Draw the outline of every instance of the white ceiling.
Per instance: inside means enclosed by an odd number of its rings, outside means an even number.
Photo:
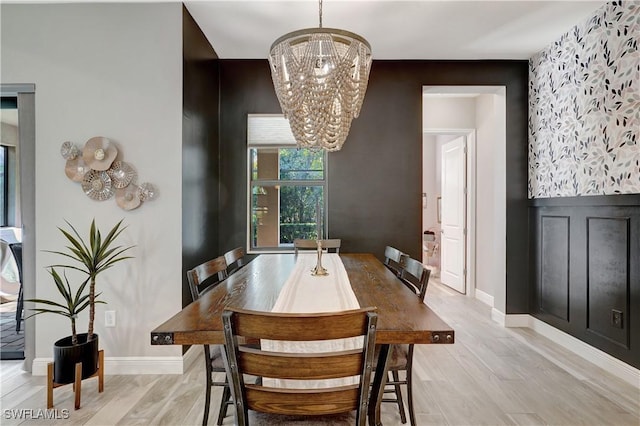
[[[544,1],[468,1],[446,0],[441,1],[347,0],[323,0],[323,27],[339,28],[357,33],[370,41],[374,59],[527,59],[546,47],[574,26],[588,17],[606,2],[598,0]],[[272,42],[283,34],[303,28],[318,27],[318,0],[276,1],[237,1],[200,0],[183,2],[201,28],[219,57],[223,59],[253,59],[266,58]]]

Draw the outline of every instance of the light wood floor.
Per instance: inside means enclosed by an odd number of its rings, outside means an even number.
[[[428,304],[456,330],[455,345],[424,345],[416,347],[414,394],[418,425],[544,425],[640,425],[640,391],[544,338],[527,329],[505,329],[491,321],[489,308],[480,302],[460,295],[435,282],[430,284],[426,299]],[[95,379],[83,383],[82,408],[74,412],[72,388],[68,386],[54,390],[55,409],[69,409],[70,419],[18,421],[12,418],[7,409],[45,409],[45,377],[32,377],[20,369],[21,361],[0,361],[0,386],[1,424],[173,425],[201,425],[204,382],[203,360],[199,358],[184,375],[106,376],[104,394],[98,394]],[[385,426],[401,425],[395,406],[383,403],[383,421]],[[215,424],[220,394],[213,390],[210,424]],[[233,424],[233,415],[228,415],[224,424]]]

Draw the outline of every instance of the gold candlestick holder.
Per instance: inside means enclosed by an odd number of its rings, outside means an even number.
[[[312,269],[311,274],[313,276],[325,276],[329,274],[327,270],[323,267],[321,262],[323,250],[322,252],[322,243],[320,239],[318,239],[317,242],[317,262],[316,266]]]

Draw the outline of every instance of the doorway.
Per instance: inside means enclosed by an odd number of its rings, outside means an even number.
[[[3,145],[12,145],[13,163],[7,163],[13,171],[11,175],[12,187],[5,186],[5,195],[11,195],[11,201],[5,201],[6,209],[3,226],[3,235],[9,238],[9,229],[13,238],[21,243],[21,269],[19,277],[24,299],[33,298],[35,293],[35,138],[35,86],[31,84],[0,84],[0,94],[4,104],[5,99],[12,112],[3,116]],[[24,342],[23,351],[24,364],[22,368],[30,373],[35,350],[35,327],[33,321],[22,321],[21,312],[16,311],[11,320],[11,328],[19,332]],[[15,126],[15,138],[11,140],[8,135],[13,134],[5,124]]]
[[[423,229],[423,264],[431,270],[432,275],[442,283],[463,294],[468,294],[467,284],[474,271],[468,266],[474,258],[472,237],[475,220],[475,209],[471,208],[475,203],[473,156],[475,149],[475,129],[432,129],[423,131]]]
[[[423,86],[423,263],[431,270],[435,277],[443,278],[443,252],[448,249],[443,243],[443,198],[448,197],[442,194],[442,145],[454,139],[462,137],[466,138],[466,159],[464,184],[460,192],[455,192],[457,209],[464,204],[465,209],[458,210],[463,213],[462,244],[455,244],[458,255],[454,257],[456,269],[462,271],[462,286],[459,282],[450,286],[470,297],[474,297],[503,312],[506,294],[506,90],[503,86]]]
[[[24,359],[24,340],[21,267],[21,240],[22,228],[20,210],[19,185],[19,142],[17,96],[2,96],[0,107],[0,262],[0,359],[7,360]]]

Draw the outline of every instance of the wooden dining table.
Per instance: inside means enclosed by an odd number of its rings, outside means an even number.
[[[380,346],[380,353],[372,388],[368,410],[369,426],[381,425],[380,409],[389,359],[389,347],[393,344],[454,344],[454,330],[448,325],[412,292],[372,254],[346,254],[339,254],[360,307],[376,306],[378,317],[376,344]],[[224,344],[224,339],[221,315],[226,306],[259,311],[271,311],[283,286],[294,267],[297,258],[292,254],[261,254],[241,269],[202,295],[200,299],[190,304],[151,332],[151,345]]]

